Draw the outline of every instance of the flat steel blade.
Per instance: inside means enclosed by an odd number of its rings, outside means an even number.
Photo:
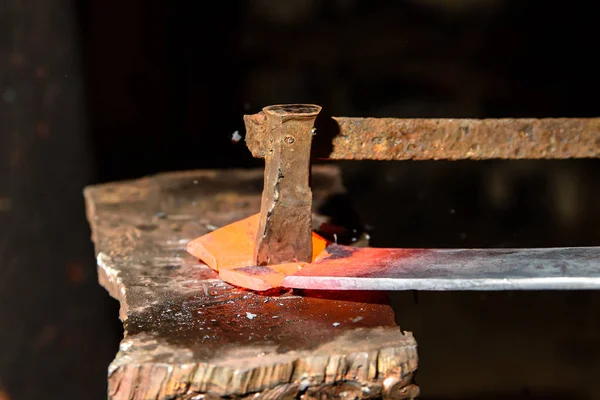
[[[573,290],[600,289],[600,247],[497,249],[391,249],[353,248],[345,246],[333,245],[327,248],[328,256],[283,279],[282,286],[290,288],[334,290],[427,290],[434,291],[457,290]]]

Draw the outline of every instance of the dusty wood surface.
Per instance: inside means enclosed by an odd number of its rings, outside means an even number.
[[[418,388],[412,383],[417,364],[416,342],[411,334],[401,332],[394,322],[394,316],[385,293],[281,293],[259,294],[239,289],[220,281],[210,269],[187,254],[184,249],[189,240],[210,230],[258,212],[263,174],[261,170],[246,171],[198,171],[164,174],[139,180],[88,187],[85,191],[88,215],[96,248],[99,281],[121,305],[120,316],[124,323],[125,335],[116,358],[108,369],[109,397],[113,399],[198,399],[208,397],[294,398],[300,394],[306,398],[329,397],[370,398],[410,398],[418,395]],[[316,168],[312,175],[315,210],[332,194],[342,190],[338,170],[333,168]]]

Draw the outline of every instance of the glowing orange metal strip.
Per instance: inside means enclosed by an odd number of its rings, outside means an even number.
[[[272,265],[268,267],[254,266],[254,251],[256,242],[255,238],[259,222],[259,213],[247,218],[228,225],[188,242],[187,251],[205,263],[214,270],[219,272],[220,278],[231,284],[258,291],[268,290],[280,286],[281,282],[286,276],[296,272],[308,263],[289,263]],[[323,252],[328,244],[327,240],[317,234],[312,233],[313,261]]]

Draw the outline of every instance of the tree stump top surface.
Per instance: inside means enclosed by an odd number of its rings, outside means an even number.
[[[303,392],[308,397],[323,396],[334,397],[349,391],[363,398],[389,397],[410,398],[418,391],[411,381],[417,366],[416,342],[411,334],[401,332],[394,322],[394,315],[384,292],[341,292],[257,293],[237,288],[220,281],[214,272],[184,251],[188,241],[209,231],[259,212],[263,174],[261,170],[231,170],[226,171],[198,171],[167,173],[136,180],[92,186],[85,189],[87,209],[97,256],[99,281],[121,305],[120,317],[124,324],[125,336],[115,359],[109,368],[109,397],[115,399],[132,399],[195,398],[199,396],[258,396],[266,398],[292,398]],[[315,211],[332,195],[343,191],[339,170],[332,167],[314,168],[312,179]]]

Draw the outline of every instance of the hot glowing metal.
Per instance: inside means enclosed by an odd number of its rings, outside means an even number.
[[[257,266],[254,262],[254,237],[259,221],[256,215],[211,232],[189,243],[187,251],[219,272],[220,278],[234,285],[258,291],[263,291],[280,287],[305,289],[350,290],[557,290],[600,289],[600,247],[515,249],[405,249],[359,248],[328,243],[321,237],[313,233],[313,250],[312,263],[298,262]]]

